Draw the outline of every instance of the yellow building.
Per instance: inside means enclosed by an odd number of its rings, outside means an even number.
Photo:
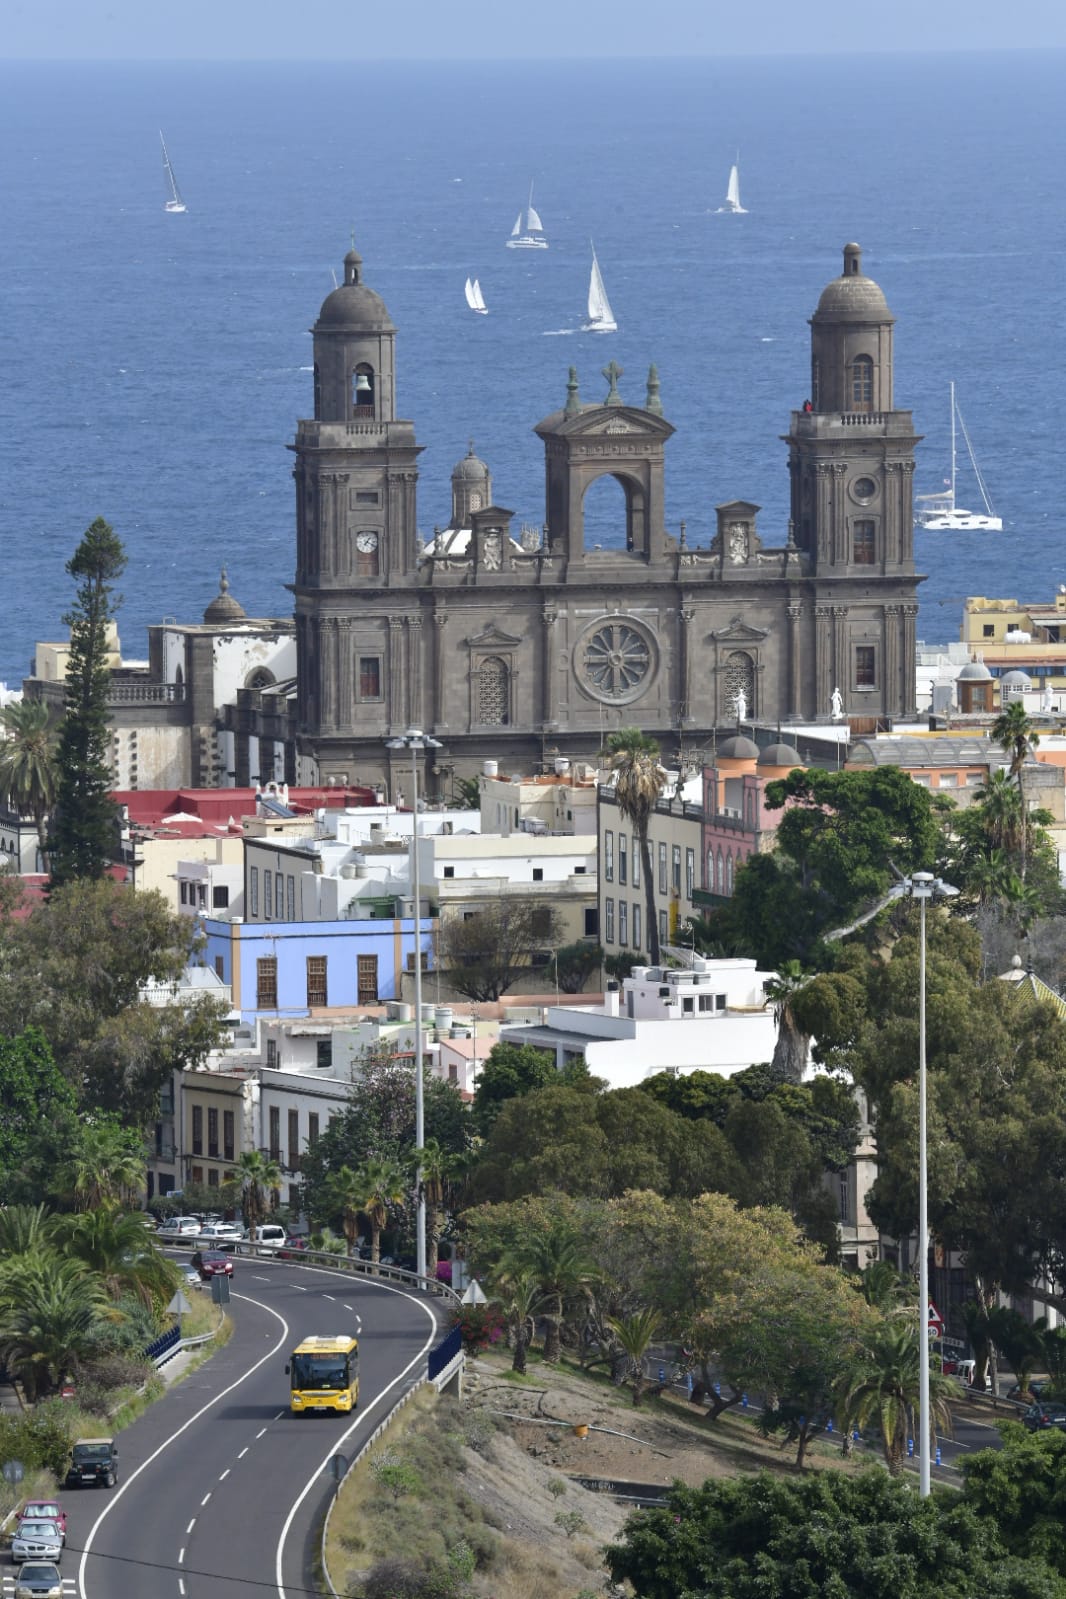
[[[960,636],[974,657],[979,658],[991,675],[995,705],[1000,703],[999,683],[1008,672],[1023,671],[1029,678],[1034,691],[1047,693],[1051,700],[1047,710],[1066,711],[1066,592],[1060,591],[1050,601],[1021,603],[1015,599],[994,599],[978,596],[966,599]],[[992,709],[984,704],[973,709]]]

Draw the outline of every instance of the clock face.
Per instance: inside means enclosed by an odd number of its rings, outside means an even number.
[[[378,536],[376,532],[365,531],[358,534],[355,541],[356,549],[361,553],[371,553],[377,550],[378,544]]]

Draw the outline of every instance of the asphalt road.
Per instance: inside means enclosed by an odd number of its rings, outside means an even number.
[[[426,1353],[439,1337],[434,1302],[387,1285],[290,1262],[250,1259],[237,1265],[231,1284],[234,1331],[228,1344],[119,1435],[120,1477],[118,1488],[69,1490],[63,1496],[69,1519],[63,1576],[77,1574],[80,1599],[257,1599],[294,1599],[314,1591],[310,1579],[322,1513],[336,1487],[328,1467],[335,1452],[352,1458],[395,1401],[424,1373]],[[304,1336],[350,1331],[360,1336],[361,1394],[354,1417],[292,1416],[288,1409],[288,1382],[284,1370],[289,1351]]]

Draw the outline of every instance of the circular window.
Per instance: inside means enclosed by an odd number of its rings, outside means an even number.
[[[855,499],[864,504],[872,500],[877,492],[877,484],[872,478],[864,476],[855,480],[852,485],[852,492]]]
[[[627,703],[639,697],[650,684],[657,660],[656,646],[650,634],[627,619],[618,618],[593,624],[580,641],[574,655],[575,672],[583,688],[594,698],[613,704]]]

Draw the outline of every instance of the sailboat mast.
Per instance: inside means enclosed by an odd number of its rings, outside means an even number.
[[[951,508],[955,509],[956,497],[956,409],[954,380],[950,382],[951,420]]]

